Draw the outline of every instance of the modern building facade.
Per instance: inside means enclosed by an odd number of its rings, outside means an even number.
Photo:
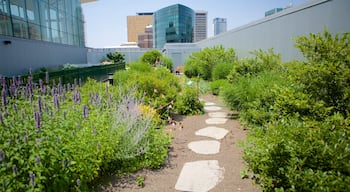
[[[153,48],[153,29],[152,25],[146,27],[144,33],[140,34],[138,34],[138,46],[141,48]]]
[[[193,42],[194,36],[195,12],[190,8],[180,4],[175,4],[156,11],[153,16],[153,44],[155,48],[161,49],[167,43],[189,43]]]
[[[83,19],[79,0],[57,0],[53,1],[43,0],[0,0],[0,35],[9,36],[20,38],[36,40],[57,43],[75,46],[78,47],[85,47],[84,42]]]
[[[33,70],[44,67],[49,68],[50,66],[71,63],[86,63],[86,53],[84,35],[83,18],[80,0],[0,0],[0,74],[7,75],[21,74],[27,72],[30,68]]]
[[[273,48],[275,52],[281,55],[282,61],[290,61],[295,59],[302,60],[303,56],[295,46],[295,38],[299,36],[307,36],[311,33],[323,33],[324,27],[333,34],[342,34],[350,31],[350,22],[349,24],[350,13],[348,9],[350,6],[350,0],[312,0],[300,5],[291,7],[280,12],[272,15],[236,28],[228,31],[221,35],[216,36],[194,43],[190,46],[187,44],[166,44],[165,48],[168,55],[174,60],[174,69],[178,66],[183,65],[185,61],[192,52],[199,51],[207,47],[222,46],[226,48],[234,48],[238,58],[252,57],[251,51],[260,49],[265,50]]]
[[[227,31],[227,19],[225,18],[215,18],[213,19],[214,31],[214,36],[218,35],[219,34]]]
[[[146,13],[137,13],[137,15],[131,16],[127,16],[127,24],[128,38],[128,42],[138,42],[138,36],[139,34],[143,34],[145,32],[145,28],[153,24],[153,13],[148,13],[144,12]]]
[[[195,20],[194,37],[194,42],[197,42],[203,40],[207,38],[207,22],[208,12],[206,11],[195,11]]]

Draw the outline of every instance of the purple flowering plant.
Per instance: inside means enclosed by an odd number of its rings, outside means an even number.
[[[101,174],[107,172],[121,172],[129,169],[114,170],[110,168],[121,161],[128,162],[128,158],[139,158],[144,160],[135,165],[127,166],[140,168],[145,167],[158,167],[164,160],[166,156],[166,151],[158,152],[160,148],[167,149],[170,140],[161,129],[156,129],[163,125],[158,116],[146,117],[142,115],[139,108],[140,104],[147,105],[144,98],[139,97],[136,88],[132,89],[126,84],[122,86],[109,86],[104,83],[100,83],[89,79],[82,87],[80,81],[75,81],[73,85],[63,85],[59,82],[52,85],[47,78],[38,82],[32,82],[32,76],[25,80],[20,77],[13,77],[12,84],[8,85],[0,78],[1,101],[0,106],[0,129],[1,133],[0,142],[0,180],[4,190],[19,191],[26,191],[29,186],[32,190],[45,191],[53,191],[60,189],[68,191],[77,188],[82,191],[87,191],[90,183]],[[132,91],[127,93],[127,88]]]

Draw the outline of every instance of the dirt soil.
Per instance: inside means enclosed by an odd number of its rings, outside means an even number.
[[[210,191],[215,192],[232,192],[236,191],[253,192],[257,192],[261,191],[258,185],[250,178],[241,179],[240,171],[247,169],[242,158],[242,148],[239,147],[239,143],[245,139],[246,135],[246,130],[241,129],[239,122],[234,117],[238,115],[231,112],[225,107],[218,97],[211,95],[204,95],[200,98],[207,102],[213,102],[222,107],[222,111],[232,114],[233,118],[229,119],[225,124],[216,126],[229,130],[229,133],[220,141],[221,145],[219,153],[214,155],[205,155],[197,154],[190,150],[187,146],[192,141],[206,140],[210,138],[195,135],[195,131],[209,126],[204,121],[209,118],[207,111],[204,115],[188,116],[178,116],[173,118],[184,125],[182,129],[178,126],[168,125],[166,128],[169,133],[174,135],[170,149],[169,156],[164,167],[157,170],[143,170],[136,173],[121,177],[110,177],[100,189],[100,191],[113,192],[117,191],[124,192],[138,191],[147,192],[172,192],[176,191],[175,186],[183,165],[187,162],[202,160],[218,160],[219,166],[224,168],[224,178],[215,188]],[[143,187],[139,187],[135,181],[140,177],[145,178]]]

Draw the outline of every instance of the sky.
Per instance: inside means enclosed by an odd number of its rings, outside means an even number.
[[[162,8],[175,4],[181,4],[189,7],[195,10],[203,10],[208,12],[208,37],[213,36],[213,28],[212,24],[214,18],[218,17],[227,19],[227,30],[230,30],[260,19],[264,17],[265,12],[274,8],[284,8],[290,5],[297,6],[308,1],[309,0],[98,0],[95,2],[87,3],[82,5],[85,23],[85,39],[87,47],[100,48],[115,47],[127,42],[127,16],[136,15],[137,12],[154,12]]]

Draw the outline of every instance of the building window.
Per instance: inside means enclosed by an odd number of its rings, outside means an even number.
[[[0,35],[12,36],[22,38],[52,42],[71,45],[80,47],[84,47],[84,38],[83,25],[80,1],[78,0],[0,0]]]

